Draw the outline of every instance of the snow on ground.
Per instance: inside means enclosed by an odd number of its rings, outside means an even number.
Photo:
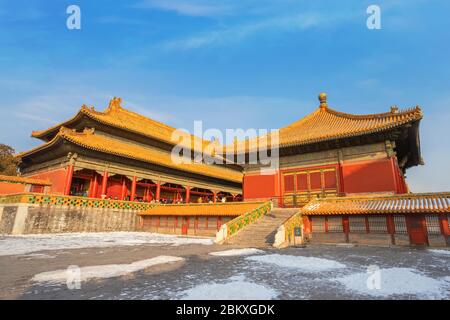
[[[309,257],[288,255],[274,254],[266,255],[247,257],[246,259],[254,261],[263,263],[276,265],[280,267],[300,269],[301,271],[308,272],[318,272],[330,270],[335,269],[345,268],[345,265],[333,260],[326,259],[313,257]]]
[[[212,252],[208,253],[211,255],[218,256],[241,256],[246,255],[261,254],[266,253],[262,250],[261,250],[253,248],[244,248],[240,249],[233,249],[222,251]]]
[[[75,281],[79,275],[79,280],[84,281],[94,278],[108,278],[121,276],[139,271],[155,265],[178,262],[184,260],[184,258],[171,256],[157,256],[157,257],[149,259],[137,261],[129,264],[114,264],[82,267],[78,269],[70,268],[40,273],[35,275],[31,280],[35,282],[41,282],[64,283],[68,281]]]
[[[167,244],[177,246],[190,244],[213,245],[213,238],[197,238],[153,233],[137,232],[102,232],[100,233],[62,233],[58,234],[26,235],[0,237],[0,256],[11,255],[18,255],[47,250],[78,249],[83,248],[102,247],[125,246],[130,246],[148,244]]]
[[[183,291],[181,299],[188,300],[266,300],[275,299],[279,294],[277,291],[269,287],[254,283],[246,280],[244,276],[239,275],[228,278],[225,283],[219,283],[215,282],[199,285],[187,290]]]
[[[430,249],[427,251],[429,251],[434,254],[442,255],[446,255],[450,256],[450,250],[446,250],[434,249]]]
[[[445,282],[445,278],[441,281],[426,276],[411,268],[388,268],[384,269],[379,269],[380,273],[379,286],[375,285],[373,275],[366,272],[352,274],[339,278],[333,279],[346,287],[346,289],[362,294],[378,297],[387,297],[393,295],[415,295],[430,298],[440,298],[446,290],[444,288],[450,286]]]

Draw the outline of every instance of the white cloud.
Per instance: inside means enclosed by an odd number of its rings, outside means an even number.
[[[192,36],[182,39],[175,40],[164,43],[162,47],[169,49],[178,49],[185,50],[194,49],[206,46],[218,45],[222,45],[241,41],[256,34],[268,31],[296,32],[323,25],[326,21],[322,15],[315,13],[303,13],[289,16],[281,16],[273,18],[269,18],[243,24],[239,24]]]
[[[138,8],[144,8],[157,9],[161,10],[166,11],[176,12],[177,14],[189,16],[203,16],[207,17],[219,15],[229,12],[231,8],[227,5],[217,4],[212,4],[208,2],[204,1],[191,1],[173,0],[169,1],[165,0],[145,0],[140,2],[135,6]]]

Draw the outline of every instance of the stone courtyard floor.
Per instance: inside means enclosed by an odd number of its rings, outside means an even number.
[[[191,238],[152,234],[122,233],[73,234],[37,236],[0,237],[0,299],[234,299],[238,300],[249,299],[450,299],[450,249],[434,249],[322,246],[316,245],[303,248],[269,249],[254,249],[215,245],[211,239]]]

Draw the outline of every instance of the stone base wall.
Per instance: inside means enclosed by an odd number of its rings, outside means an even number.
[[[392,239],[390,234],[363,233],[360,234],[356,233],[349,233],[349,242],[351,243],[367,245],[386,246],[391,246],[392,244]]]
[[[0,234],[16,235],[25,234],[59,233],[74,232],[96,232],[119,231],[137,231],[139,228],[139,217],[136,210],[101,208],[77,207],[68,207],[44,205],[14,204],[0,206]]]
[[[443,247],[447,246],[447,237],[443,235],[439,234],[429,234],[428,237],[428,242],[430,247]]]
[[[159,227],[147,226],[143,225],[141,231],[168,234],[183,235],[181,227],[177,228],[169,227]],[[215,237],[218,230],[214,229],[195,229],[191,228],[187,230],[187,235],[192,236],[198,236]]]
[[[341,232],[342,233],[314,233],[310,235],[310,242],[313,243],[345,243],[346,241],[346,234]]]
[[[410,244],[410,239],[408,234],[395,234],[394,237],[395,245],[400,246],[409,246]]]
[[[390,246],[394,245],[399,246],[410,246],[410,239],[408,234],[396,234],[393,236],[385,233],[381,234],[371,233],[348,233],[348,242],[345,233],[313,233],[311,234],[305,234],[310,243],[322,244],[339,243],[348,243],[365,245],[386,246]],[[437,234],[438,235],[428,235],[429,247],[444,247],[450,245],[449,237]]]

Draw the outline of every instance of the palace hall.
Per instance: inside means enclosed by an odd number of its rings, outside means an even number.
[[[201,164],[175,164],[171,158],[171,151],[176,143],[170,139],[174,128],[122,108],[120,98],[113,98],[104,113],[83,105],[74,118],[42,131],[33,131],[32,137],[43,140],[44,144],[16,156],[20,159],[19,169],[23,176],[51,181],[51,186],[49,192],[57,194],[146,202],[155,201],[186,202],[211,201],[224,197],[229,201],[241,200],[242,171],[238,168]]]
[[[123,108],[121,98],[113,98],[104,112],[83,105],[73,117],[50,128],[32,132],[32,137],[42,140],[41,145],[17,155],[19,175],[15,177],[0,176],[0,194],[27,194],[26,202],[33,206],[47,204],[140,209],[131,219],[130,225],[136,224],[147,231],[211,236],[230,237],[239,231],[242,238],[254,223],[276,208],[286,211],[277,211],[270,237],[261,238],[263,242],[282,229],[288,242],[299,235],[303,241],[331,243],[348,242],[393,245],[449,245],[450,193],[413,193],[409,188],[406,177],[408,168],[424,164],[421,153],[419,127],[423,117],[422,109],[418,106],[403,110],[394,105],[384,112],[373,114],[351,114],[329,107],[326,94],[320,93],[318,106],[305,116],[278,130],[275,137],[273,132],[220,146],[214,150],[234,150],[234,159],[248,159],[262,145],[276,140],[276,145],[269,152],[277,155],[278,165],[275,170],[267,171],[262,161],[225,163],[191,162],[174,162],[171,154],[178,142],[172,139],[175,128]],[[189,143],[183,142],[191,158],[213,143],[217,146],[219,141],[207,141],[201,137],[190,135]],[[23,201],[18,198],[0,198],[0,202]],[[248,233],[248,238],[254,238],[263,231]],[[214,157],[223,159],[229,155],[219,152]],[[45,199],[38,194],[49,195]]]

